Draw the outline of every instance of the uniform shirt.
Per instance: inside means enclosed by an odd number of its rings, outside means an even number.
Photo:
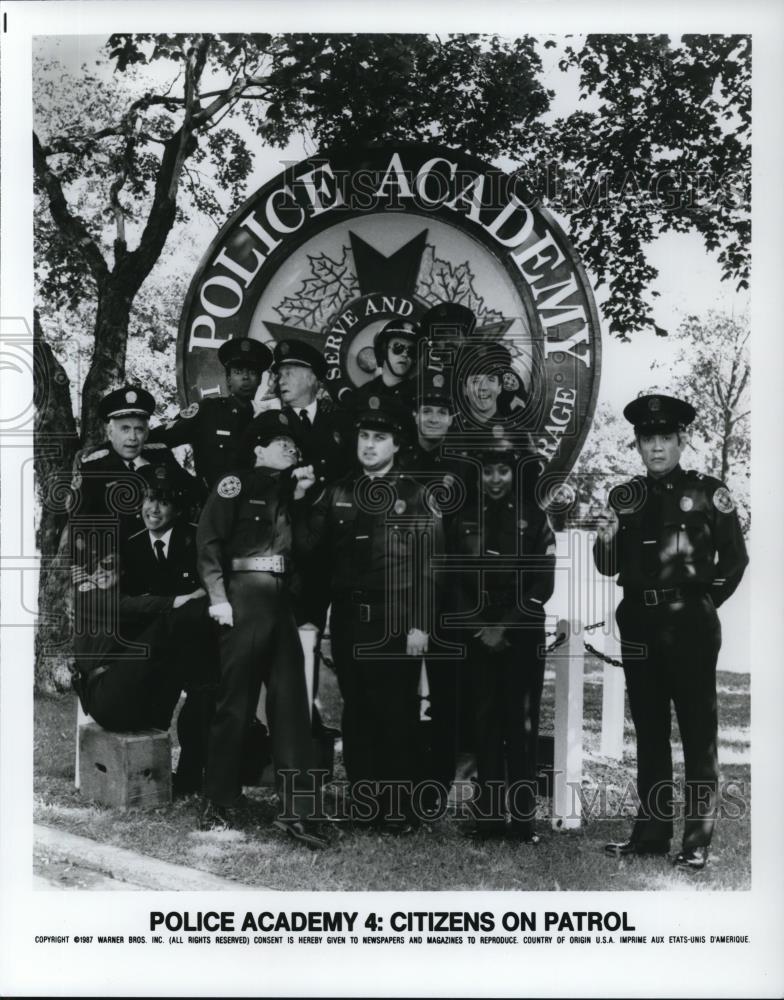
[[[192,593],[200,587],[197,565],[196,526],[178,519],[171,528],[168,549],[164,563],[160,562],[153,548],[151,536],[146,528],[129,538],[123,547],[120,554],[121,592],[124,598],[128,597],[135,598],[144,595],[161,599],[150,603],[150,610],[171,610],[174,596]]]
[[[372,396],[384,397],[391,396],[403,404],[413,413],[416,408],[416,402],[417,380],[415,375],[408,377],[394,386],[390,386],[385,383],[381,374],[374,378],[357,389],[352,399],[352,407],[355,412],[364,409]]]
[[[730,492],[719,479],[677,467],[660,479],[640,475],[611,491],[609,502],[618,517],[619,527],[616,537],[607,543],[597,538],[594,547],[594,560],[599,571],[605,575],[619,574],[618,584],[631,592],[689,586],[709,591],[717,608],[738,586],[748,561],[744,539]]]
[[[313,465],[317,483],[326,486],[349,472],[354,460],[356,449],[356,434],[351,425],[350,415],[329,400],[323,398],[313,402],[316,410],[309,426],[305,426],[300,417],[301,407],[283,406],[282,411],[297,427],[302,440],[304,463]]]
[[[467,569],[463,575],[463,595],[465,610],[478,609],[472,621],[512,625],[543,613],[543,606],[552,595],[554,588],[555,558],[555,538],[547,518],[529,491],[520,499],[513,490],[507,497],[495,500],[483,495],[481,504],[473,509],[469,507],[457,517],[455,546],[458,554],[480,559],[478,570]]]
[[[288,472],[277,472],[264,468],[236,472],[223,477],[215,486],[205,504],[197,527],[198,565],[199,575],[213,605],[227,601],[225,575],[233,558],[281,555],[289,558],[292,550],[292,530],[290,508],[292,504],[293,484]]]
[[[149,441],[165,443],[169,448],[188,443],[192,446],[197,477],[210,489],[222,476],[239,467],[243,459],[241,444],[243,433],[253,418],[254,414],[252,403],[232,394],[227,397],[211,397],[182,409],[174,419],[165,425],[151,429]]]
[[[142,527],[141,508],[145,487],[156,482],[156,468],[165,467],[172,478],[187,492],[193,484],[193,479],[179,464],[164,443],[148,443],[134,462],[139,466],[130,472],[127,462],[108,443],[83,453],[77,458],[77,469],[72,482],[72,500],[69,511],[77,563],[91,571],[99,559],[107,554],[106,548],[99,536],[99,526],[89,524],[94,519],[109,519],[118,526],[120,544]],[[73,520],[81,522],[79,531],[74,530]]]
[[[416,628],[428,631],[429,596],[433,593],[434,579],[430,555],[443,550],[441,519],[427,504],[424,487],[402,471],[392,471],[383,476],[375,477],[349,475],[337,481],[315,501],[305,516],[296,520],[297,550],[307,553],[317,547],[326,553],[322,579],[324,583],[323,602],[343,603],[349,602],[400,607],[405,629]]]

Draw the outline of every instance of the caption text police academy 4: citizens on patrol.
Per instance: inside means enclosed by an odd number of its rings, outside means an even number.
[[[388,917],[392,931],[493,931],[499,924],[506,929],[538,930],[541,922],[543,930],[562,931],[632,931],[636,929],[626,911],[546,911],[540,914],[536,911],[509,912],[499,916],[491,911],[395,911]],[[169,911],[150,911],[150,930],[228,932],[236,930],[329,932],[354,931],[357,921],[378,923],[385,918],[374,913],[362,914],[358,911],[263,911],[256,913],[248,911],[240,918],[234,911]],[[238,918],[242,924],[237,928]]]

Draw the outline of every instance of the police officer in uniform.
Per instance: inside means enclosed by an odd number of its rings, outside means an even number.
[[[137,631],[156,622],[160,624],[159,637],[152,637],[157,645],[165,644],[171,658],[180,660],[182,684],[187,692],[187,699],[178,717],[177,726],[181,752],[174,780],[175,795],[201,791],[208,735],[216,689],[218,653],[216,629],[207,612],[207,600],[197,572],[196,525],[188,522],[184,515],[190,499],[165,468],[159,466],[146,490],[142,508],[144,529],[129,538],[120,553],[121,625],[124,633],[127,622]]]
[[[358,414],[366,409],[370,398],[394,397],[410,411],[414,409],[416,389],[416,371],[422,333],[416,324],[400,319],[393,319],[385,324],[374,338],[373,347],[377,364],[381,369],[381,373],[357,389],[352,401],[354,413]]]
[[[328,588],[323,604],[331,603],[330,625],[333,657],[343,701],[342,725],[344,761],[352,792],[352,819],[380,825],[393,833],[409,833],[416,821],[411,794],[419,776],[418,743],[419,700],[418,687],[422,656],[427,648],[433,597],[433,575],[428,554],[442,549],[440,520],[427,504],[423,487],[395,465],[411,413],[389,396],[369,398],[367,408],[357,414],[359,476],[352,474],[337,481],[314,503],[299,542],[304,551],[323,543],[329,556],[323,571]]]
[[[211,489],[220,477],[236,468],[241,451],[242,435],[254,416],[253,401],[260,384],[262,375],[272,364],[272,353],[267,345],[255,339],[241,337],[228,340],[218,349],[218,358],[225,368],[228,395],[205,398],[182,409],[172,421],[151,431],[150,440],[172,447],[188,443],[192,446],[196,473],[206,490]]]
[[[454,455],[455,448],[449,446],[449,433],[454,417],[454,403],[449,372],[427,369],[421,375],[414,418],[417,432],[416,441],[403,460],[405,468],[416,475],[417,481],[429,487],[440,501],[446,556],[457,552],[457,524],[467,509],[475,509],[479,495],[480,464]],[[426,666],[430,701],[430,752],[426,772],[447,794],[455,773],[459,745],[468,747],[472,725],[459,725],[458,698],[465,662],[456,651],[453,657],[442,655],[428,657]],[[460,576],[455,572],[443,574],[437,592],[438,621],[458,610]],[[447,639],[455,651],[461,647],[464,638],[461,630],[444,631],[439,626],[441,637]],[[468,708],[468,694],[463,683],[466,706]]]
[[[86,450],[78,456],[72,487],[74,495],[70,510],[71,543],[76,567],[74,575],[75,582],[80,582],[96,568],[100,560],[111,554],[117,555],[116,542],[122,542],[141,528],[141,505],[146,485],[153,480],[156,470],[162,468],[186,491],[194,482],[163,443],[148,443],[149,419],[156,406],[154,396],[139,386],[127,385],[106,394],[99,405],[99,415],[106,423],[106,441],[97,448]]]
[[[468,633],[468,700],[473,709],[479,795],[474,805],[477,836],[507,836],[534,845],[539,839],[534,831],[536,762],[540,704],[544,678],[545,604],[554,590],[555,540],[546,515],[535,499],[535,486],[541,471],[541,459],[504,438],[492,437],[481,448],[483,497],[479,506],[468,506],[457,515],[456,550],[461,556],[481,557],[481,575],[472,570],[464,574],[463,621]],[[512,822],[506,823],[507,805]]]
[[[327,485],[348,472],[354,462],[354,433],[348,413],[334,404],[331,399],[318,395],[328,368],[320,351],[305,342],[296,340],[281,340],[275,345],[273,368],[277,381],[277,391],[282,404],[282,411],[298,429],[304,460],[313,467],[317,483]]]
[[[670,739],[671,703],[675,705],[685,758],[686,812],[682,848],[673,862],[685,870],[700,870],[706,865],[718,804],[716,665],[722,634],[716,610],[737,588],[749,559],[733,501],[725,485],[715,478],[680,468],[680,457],[686,442],[685,428],[694,420],[695,410],[689,403],[664,395],[644,395],[627,405],[623,415],[634,427],[636,446],[647,472],[610,492],[608,511],[599,528],[593,554],[598,570],[605,575],[617,575],[624,596],[615,614],[621,634],[624,672],[637,741],[639,811],[629,840],[605,846],[612,855],[667,854],[673,832],[672,761]]]
[[[283,811],[275,825],[313,849],[327,845],[307,820],[314,810],[311,729],[302,651],[289,586],[292,546],[292,509],[314,482],[312,468],[299,466],[299,432],[284,413],[269,410],[255,417],[248,429],[245,442],[253,457],[254,468],[236,470],[220,479],[207,500],[198,525],[199,572],[210,599],[210,614],[221,627],[220,639],[221,678],[210,738],[205,784],[206,803],[204,826],[229,826],[243,805],[241,780],[244,742],[264,683],[267,691],[266,709]]]

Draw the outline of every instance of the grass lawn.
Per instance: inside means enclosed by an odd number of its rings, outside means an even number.
[[[710,866],[700,875],[675,872],[666,858],[613,859],[602,855],[604,841],[625,838],[636,806],[631,797],[635,774],[633,728],[626,712],[624,759],[618,762],[599,756],[603,664],[588,655],[585,670],[584,803],[595,802],[579,831],[557,832],[550,830],[549,800],[539,799],[541,843],[535,848],[504,841],[476,844],[464,837],[465,821],[449,815],[411,836],[400,839],[329,823],[330,850],[311,854],[269,826],[277,811],[275,796],[269,788],[249,789],[254,806],[242,831],[199,832],[200,801],[195,795],[155,811],[121,811],[90,805],[73,787],[76,695],[37,697],[35,704],[35,821],[175,863],[184,864],[250,885],[279,890],[721,890],[750,888],[749,674],[719,674],[720,758],[722,781],[737,783],[714,837]],[[326,723],[339,725],[340,701],[332,673],[322,668],[320,695]],[[550,730],[553,717],[553,675],[548,669],[543,702],[542,730]],[[675,743],[676,780],[682,777],[682,754]],[[594,813],[600,805],[616,819],[601,818]],[[339,754],[336,761],[336,778],[344,777]],[[746,809],[738,805],[743,794]]]

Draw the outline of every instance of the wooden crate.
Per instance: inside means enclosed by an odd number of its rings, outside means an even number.
[[[171,802],[171,743],[168,731],[151,730],[123,733],[108,732],[92,721],[79,729],[79,773],[81,794],[92,801],[118,808],[154,808]]]

